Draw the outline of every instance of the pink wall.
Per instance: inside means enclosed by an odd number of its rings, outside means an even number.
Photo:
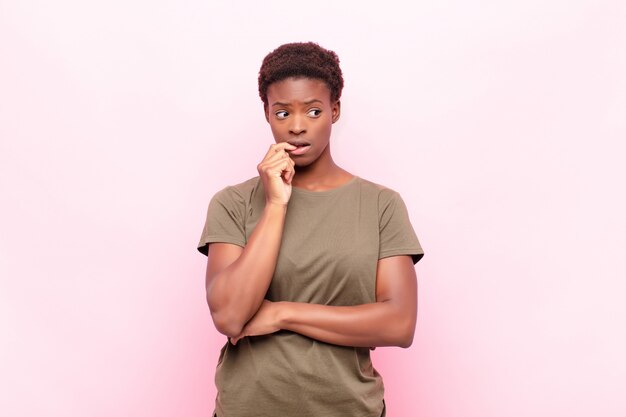
[[[375,364],[384,377],[390,417],[419,416],[435,417],[626,416],[626,327],[624,154],[626,150],[626,9],[623,1],[432,2],[385,2],[366,8],[362,2],[191,2],[126,0],[105,2],[1,0],[0,5],[0,385],[0,416],[151,416],[208,416],[214,401],[213,372],[223,338],[212,328],[203,288],[205,258],[195,251],[210,196],[223,186],[249,178],[272,139],[256,91],[256,76],[263,55],[283,42],[312,39],[340,54],[346,79],[342,119],[335,128],[332,147],[337,163],[356,174],[399,190],[427,254],[419,264],[419,315],[416,339],[411,349],[383,348],[374,351]]]

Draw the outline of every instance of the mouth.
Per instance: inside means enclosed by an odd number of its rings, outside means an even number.
[[[305,141],[299,140],[291,140],[287,142],[292,145],[297,147],[297,149],[295,149],[287,151],[291,155],[297,156],[305,153],[310,149],[311,145],[311,144]]]
[[[292,145],[299,147],[310,146],[310,143],[307,142],[302,140],[290,140],[286,142]]]

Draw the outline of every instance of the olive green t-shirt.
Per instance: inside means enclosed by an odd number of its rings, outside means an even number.
[[[391,189],[356,176],[348,182],[334,189],[316,192],[294,187],[288,204],[281,245],[274,274],[265,298],[271,301],[287,301],[339,306],[348,306],[376,302],[375,288],[378,259],[398,255],[411,255],[415,264],[424,254],[409,218],[407,209],[399,193]],[[218,392],[214,409],[218,417],[380,417],[383,407],[384,387],[382,377],[372,365],[369,348],[343,346],[322,342],[294,332],[282,330],[273,334],[242,338],[235,347],[227,341],[220,352],[215,377]],[[257,176],[238,184],[227,187],[217,192],[210,201],[205,225],[197,249],[206,256],[209,242],[225,242],[245,246],[263,211],[265,200],[262,180]]]

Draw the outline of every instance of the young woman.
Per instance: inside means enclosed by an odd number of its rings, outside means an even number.
[[[257,167],[259,175],[218,191],[211,200],[198,249],[208,257],[206,276],[207,300],[216,329],[229,338],[220,352],[215,379],[218,391],[214,414],[218,417],[377,417],[385,415],[383,378],[372,365],[369,350],[379,346],[411,346],[417,315],[417,286],[414,265],[424,254],[410,222],[405,204],[398,192],[347,172],[332,160],[330,141],[332,126],[340,118],[340,102],[343,80],[337,55],[313,43],[293,43],[280,46],[264,58],[259,75],[259,90],[265,114],[275,140]]]

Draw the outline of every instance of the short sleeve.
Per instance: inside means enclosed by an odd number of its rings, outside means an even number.
[[[210,201],[204,227],[197,248],[203,255],[208,255],[208,244],[214,242],[222,242],[235,244],[244,247],[246,243],[246,239],[244,223],[245,219],[245,201],[242,195],[233,186],[228,186],[215,194]]]
[[[410,221],[406,205],[398,192],[390,189],[384,189],[379,195],[379,231],[380,235],[379,244],[379,259],[399,255],[411,255],[414,265],[422,258],[424,253],[413,227]]]

